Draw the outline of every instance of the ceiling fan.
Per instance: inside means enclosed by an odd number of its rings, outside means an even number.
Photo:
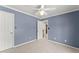
[[[47,15],[47,11],[52,11],[56,9],[57,8],[45,8],[45,5],[40,5],[40,7],[35,9],[37,12],[34,14],[41,16]]]

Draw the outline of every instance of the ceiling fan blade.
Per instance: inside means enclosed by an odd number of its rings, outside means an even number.
[[[44,5],[40,5],[40,8],[33,9],[36,11],[43,10],[44,10]]]
[[[43,10],[47,11],[52,11],[56,9],[57,8],[47,8]]]
[[[44,5],[41,5],[41,9],[44,9]]]
[[[36,8],[38,9],[32,9],[35,11],[39,11],[41,9]]]
[[[41,5],[38,5],[34,8],[39,8],[37,9],[41,8]]]

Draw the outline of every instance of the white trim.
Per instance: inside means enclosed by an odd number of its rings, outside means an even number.
[[[60,15],[72,12],[77,11],[79,10],[79,9],[70,10],[65,12],[60,13],[55,15],[51,15],[46,17],[41,18],[37,16],[31,14],[27,12],[24,12],[15,8],[10,7],[6,5],[1,5],[4,7],[6,7],[13,10],[23,13],[27,15],[29,15],[35,17],[39,19],[45,19],[51,17]]]
[[[59,13],[55,15],[52,15],[45,17],[39,19],[45,19],[56,16],[65,14],[77,11],[79,11],[79,9],[73,9],[75,10],[71,10],[64,12]]]
[[[14,28],[13,29],[14,33],[13,34],[13,48],[14,46],[14,38],[15,34],[14,36],[15,32],[15,14],[11,13],[14,15],[13,24]]]
[[[30,40],[32,41],[22,43],[15,46],[13,48],[19,47],[29,43],[31,43],[37,40],[35,38],[34,40]]]
[[[24,12],[15,8],[10,7],[6,5],[1,5],[4,7],[17,11],[27,15],[35,17],[39,19],[40,19],[40,18],[27,12]]]
[[[58,44],[66,47],[73,48],[74,49],[79,50],[79,48],[74,47],[69,45],[57,42],[56,41],[48,40],[49,42]]]

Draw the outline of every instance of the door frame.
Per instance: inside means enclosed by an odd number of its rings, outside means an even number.
[[[13,35],[12,36],[12,46],[10,48],[10,46],[4,49],[0,50],[1,51],[11,48],[15,47],[14,46],[14,32],[15,30],[14,29],[15,24],[14,26],[15,18],[14,20],[15,15],[12,13],[11,13],[4,11],[0,11],[1,14],[2,12],[2,16],[7,15],[11,16],[10,15],[12,16],[11,20],[12,18],[11,23],[12,25],[10,26],[14,28],[11,28],[10,29],[10,36],[12,32]],[[8,20],[8,19],[7,18],[7,20]],[[9,25],[10,25],[10,24],[9,23]]]
[[[37,23],[38,24],[37,27],[37,40],[43,39],[43,34],[45,38],[46,32],[45,34],[46,30],[46,24],[48,26],[48,20],[44,20],[42,21],[38,20]],[[47,28],[47,40],[48,38],[48,27]],[[44,30],[44,31],[43,32],[43,30]]]

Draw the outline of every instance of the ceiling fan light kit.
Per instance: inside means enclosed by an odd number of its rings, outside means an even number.
[[[34,9],[37,10],[36,15],[41,16],[47,15],[47,12],[45,11],[52,11],[56,9],[57,8],[45,8],[44,4],[43,6],[42,4],[39,9]]]
[[[46,12],[42,10],[40,11],[39,12],[40,16],[46,15]]]
[[[43,11],[39,11],[40,15],[43,16],[45,12]]]

